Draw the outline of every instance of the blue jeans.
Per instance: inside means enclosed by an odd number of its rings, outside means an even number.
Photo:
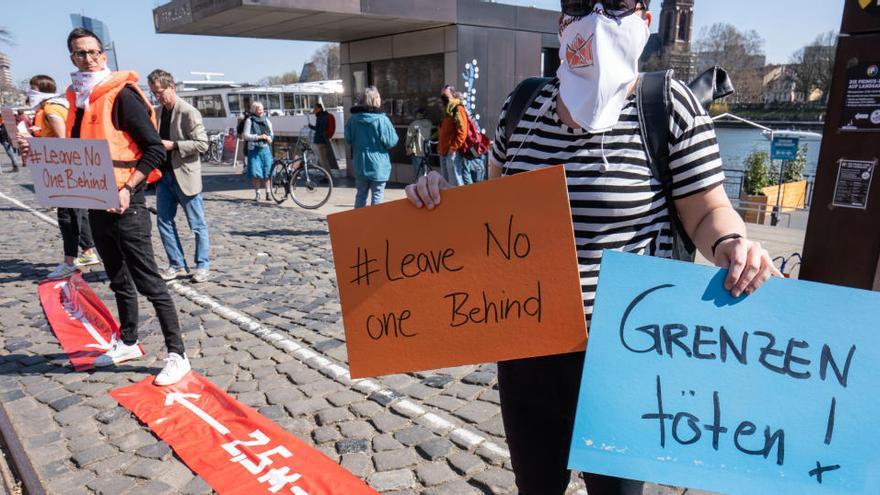
[[[178,204],[182,206],[190,228],[195,235],[196,243],[195,258],[196,268],[209,268],[209,235],[204,213],[203,199],[201,193],[191,196],[187,196],[180,190],[173,173],[164,173],[162,177],[158,182],[156,192],[158,230],[171,267],[178,268],[187,267],[175,222]]]
[[[441,165],[441,173],[450,185],[455,186],[464,185],[463,172],[464,161],[459,153],[454,153],[452,154],[440,157]]]
[[[485,156],[481,156],[474,159],[468,160],[464,160],[463,181],[466,184],[471,184],[480,182],[485,179]]]
[[[19,159],[10,141],[3,140],[5,141],[0,142],[4,149],[12,164],[13,169],[19,168]]]
[[[381,204],[383,198],[386,182],[374,181],[366,178],[356,177],[356,189],[355,208],[360,208],[365,207],[368,193],[371,193],[371,205]]]

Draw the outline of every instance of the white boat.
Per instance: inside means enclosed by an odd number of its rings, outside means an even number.
[[[274,133],[278,136],[293,138],[298,137],[305,126],[316,123],[311,109],[315,103],[321,103],[327,111],[334,115],[336,124],[333,140],[342,140],[344,132],[344,115],[342,105],[343,84],[341,80],[320,81],[278,85],[256,86],[238,84],[230,81],[199,81],[201,87],[194,89],[187,88],[191,83],[184,82],[178,95],[201,112],[206,129],[209,134],[226,133],[231,129],[235,129],[238,121],[254,100],[262,103],[272,123]]]

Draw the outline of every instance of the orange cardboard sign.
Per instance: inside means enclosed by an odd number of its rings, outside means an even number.
[[[584,349],[587,335],[571,216],[563,167],[550,167],[442,192],[442,203],[432,211],[415,208],[407,199],[331,215],[328,220],[343,316],[350,369],[353,378],[572,352]]]

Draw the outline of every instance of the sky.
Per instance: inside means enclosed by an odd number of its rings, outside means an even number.
[[[188,75],[190,71],[217,72],[226,73],[224,78],[242,82],[254,82],[266,76],[301,70],[303,64],[321,44],[313,42],[262,40],[243,38],[155,34],[151,9],[166,2],[155,0],[44,0],[28,3],[23,0],[0,0],[0,24],[12,32],[15,45],[0,45],[0,50],[10,56],[13,76],[16,83],[40,72],[50,75],[63,86],[69,83],[69,73],[74,70],[66,49],[66,36],[71,28],[69,14],[78,13],[98,18],[106,24],[116,45],[120,68],[136,70],[143,77],[155,68],[160,67],[172,73],[178,80],[199,78]],[[694,27],[695,38],[702,28],[718,22],[730,23],[743,30],[755,29],[764,39],[768,63],[785,63],[796,50],[809,43],[821,33],[839,29],[844,0],[696,0]],[[501,2],[558,10],[559,0],[501,0]],[[661,0],[653,0],[653,8],[659,12]]]

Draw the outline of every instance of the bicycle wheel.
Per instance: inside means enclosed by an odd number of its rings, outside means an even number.
[[[298,205],[306,209],[315,209],[320,207],[328,201],[333,188],[332,178],[326,170],[317,166],[304,166],[296,171],[293,175],[291,183],[290,194],[293,201]]]
[[[271,196],[276,203],[280,204],[284,202],[286,198],[290,193],[290,175],[285,163],[280,160],[278,160],[273,163],[272,170],[270,177],[270,186],[269,191]]]

